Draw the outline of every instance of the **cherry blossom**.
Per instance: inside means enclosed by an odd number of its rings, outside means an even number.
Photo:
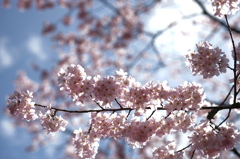
[[[24,91],[20,92],[16,91],[11,95],[10,95],[8,100],[7,103],[7,107],[10,111],[10,113],[14,116],[19,117],[28,121],[34,120],[38,118],[37,114],[35,114],[35,109],[34,102],[32,102],[33,94],[33,93],[27,90],[28,91]]]
[[[208,121],[201,121],[201,123],[196,126],[194,131],[192,135],[189,137],[193,145],[193,149],[199,150],[205,156],[211,158],[217,158],[220,154],[221,151],[226,150],[232,149],[240,140],[240,134],[237,130],[235,126],[231,123],[223,125],[219,130],[213,130],[213,128]]]
[[[168,145],[166,146],[162,146],[156,149],[156,151],[155,149],[153,153],[154,159],[183,159],[183,152],[180,151],[180,152],[175,151],[175,146],[176,146],[174,142],[168,142]]]
[[[2,5],[2,6],[6,8],[10,8],[11,6],[11,1],[9,0],[3,0]]]
[[[211,44],[207,42],[201,42],[197,45],[197,52],[190,52],[190,53],[186,55],[186,57],[188,61],[186,62],[187,66],[191,68],[193,75],[199,74],[203,76],[203,78],[210,78],[214,76],[218,76],[221,73],[225,73],[228,66],[228,61],[229,61],[225,54],[223,53],[219,47],[213,48]]]
[[[120,100],[123,105],[123,107],[126,107],[136,109],[136,114],[140,115],[145,112],[145,107],[147,107],[151,99],[151,91],[147,87],[141,86],[142,85],[138,82],[134,82],[129,90],[125,92],[123,98],[122,96],[121,100]]]
[[[95,158],[96,153],[97,155],[97,150],[99,146],[99,138],[97,136],[88,134],[87,132],[82,132],[81,128],[78,129],[80,130],[76,130],[74,131],[75,137],[73,139],[73,143],[75,147],[76,153],[81,159],[91,159]]]
[[[110,103],[115,99],[119,97],[119,95],[121,95],[123,91],[121,88],[120,83],[115,80],[115,77],[111,76],[101,78],[98,76],[94,78],[95,82],[95,86],[92,93],[95,100],[99,102],[100,102],[100,104],[104,106]]]
[[[49,133],[53,135],[55,134],[55,132],[61,131],[65,131],[66,127],[68,123],[68,122],[60,116],[57,116],[51,112],[51,108],[47,108],[49,109],[43,114],[44,113],[40,112],[39,117],[39,119],[43,128],[43,129],[47,131],[47,133]]]
[[[65,16],[64,18],[63,16],[62,23],[67,26],[71,24],[73,20],[72,19],[71,17],[67,16]]]
[[[61,69],[59,73],[58,74],[58,79],[60,90],[65,90],[72,99],[78,103],[76,104],[81,104],[83,105],[85,99],[90,97],[89,96],[88,93],[92,92],[93,86],[93,82],[91,77],[87,77],[85,72],[83,68],[79,65],[71,65],[71,66],[66,69],[68,70]]]
[[[48,22],[45,22],[43,26],[42,33],[44,35],[46,35],[56,30],[56,26],[55,25]]]
[[[210,0],[212,3],[213,10],[215,11],[214,15],[218,17],[222,17],[224,15],[231,14],[235,14],[239,9],[238,4],[239,6],[240,1],[238,0]]]
[[[185,82],[183,86],[180,85],[177,89],[173,89],[169,91],[167,102],[169,102],[163,107],[167,108],[167,109],[169,113],[174,110],[176,109],[179,110],[186,109],[184,110],[194,109],[198,110],[201,106],[202,102],[204,102],[205,96],[201,85],[200,84]]]
[[[29,9],[31,6],[31,2],[32,4],[31,0],[19,0],[18,3],[18,8],[22,11]]]

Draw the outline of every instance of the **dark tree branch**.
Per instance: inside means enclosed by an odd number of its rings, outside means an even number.
[[[215,109],[212,110],[208,113],[207,118],[209,120],[213,119],[215,115],[216,115],[219,110]],[[234,85],[233,85],[225,98],[219,106],[220,107],[222,107],[230,95],[234,87]]]
[[[180,152],[188,148],[193,144],[191,142],[189,145],[177,151],[178,152]]]
[[[151,114],[146,120],[146,121],[150,119],[155,112],[157,110],[154,110]]]
[[[200,1],[201,0],[195,0],[195,1],[199,6],[202,10],[204,15],[206,15],[208,17],[212,20],[218,23],[225,28],[228,29],[228,27],[226,23],[222,21],[218,18],[217,18],[208,12],[204,6]],[[232,32],[233,31],[236,33],[240,33],[240,30],[236,28],[232,28]]]
[[[231,28],[228,22],[228,19],[226,14],[225,17],[227,25],[231,39],[233,47],[234,55],[234,67],[233,71],[234,75],[234,97],[233,104],[236,104],[237,96],[237,75],[238,77],[237,72],[237,54],[233,38]],[[218,126],[218,127],[222,124],[230,117],[231,110],[230,108],[227,116]]]
[[[109,112],[124,111],[132,111],[136,109],[130,108],[120,108],[102,109],[92,110],[94,109],[88,110],[69,110],[58,108],[52,107],[50,108],[56,111],[59,111],[71,113],[85,113],[98,112],[96,113],[101,112],[107,112],[111,111]],[[236,103],[236,104],[229,105],[218,107],[219,106],[215,107],[201,107],[200,110],[211,110],[216,109],[216,110],[233,109],[240,109],[240,103]],[[46,108],[48,107],[40,104],[35,104],[35,106]],[[158,106],[156,110],[168,110],[165,108],[159,107]],[[145,107],[145,109],[151,110],[153,108],[149,107]],[[191,109],[188,111],[196,111],[195,109]]]
[[[236,148],[233,148],[231,151],[237,156],[240,158],[240,154],[237,150]]]
[[[233,45],[234,57],[234,70],[233,68],[234,76],[234,104],[236,103],[237,93],[237,54],[236,50],[235,45],[232,34],[232,30],[228,22],[228,19],[226,14],[225,16],[225,20],[226,18],[227,25],[231,39],[232,45]]]
[[[116,103],[118,104],[120,108],[123,108],[120,103],[119,103],[117,99],[115,99]]]
[[[231,110],[233,109],[229,109],[227,116],[217,127],[220,127],[230,116]]]
[[[192,153],[191,157],[189,158],[192,159],[193,159],[195,151],[195,149]]]

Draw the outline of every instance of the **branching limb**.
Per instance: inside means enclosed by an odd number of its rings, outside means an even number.
[[[195,151],[195,149],[192,153],[191,157],[189,158],[192,159],[193,159]]]
[[[180,152],[188,148],[193,144],[191,142],[189,145],[177,151],[178,152]]]
[[[129,115],[130,113],[130,112],[134,110],[133,108],[120,108],[116,109],[110,108],[112,109],[106,109],[90,110],[80,110],[82,111],[74,110],[69,110],[58,108],[52,107],[50,108],[56,111],[66,112],[71,113],[83,113],[100,112],[110,112],[125,111],[129,111]],[[205,110],[214,109],[218,110],[231,109],[240,109],[240,103],[238,103],[234,104],[220,107],[201,107],[200,110]],[[48,107],[40,104],[35,104],[35,106],[40,107],[46,108]],[[159,107],[155,110],[168,110],[165,108]],[[145,107],[145,109],[151,109],[151,107]],[[165,117],[167,118],[171,113],[170,113]],[[194,111],[196,110],[191,110],[190,108],[190,111]]]
[[[232,30],[228,22],[228,18],[226,14],[225,17],[225,18],[229,32],[231,38],[232,46],[233,44],[234,58],[234,70],[233,68],[234,76],[234,103],[233,101],[234,105],[236,103],[237,91],[237,54],[235,45],[232,34]]]
[[[222,109],[217,110],[219,109],[214,109],[208,113],[207,118],[209,120],[213,119],[215,115],[216,115],[219,110],[220,110]],[[225,98],[219,106],[220,107],[224,106],[223,105],[229,97],[234,87],[234,85],[233,85]]]
[[[195,1],[199,6],[202,10],[204,15],[205,15],[211,19],[212,20],[219,23],[219,24],[227,29],[228,28],[227,24],[222,21],[218,18],[217,18],[208,12],[204,6],[199,0],[195,0]],[[232,28],[232,32],[233,31],[236,33],[240,33],[240,30],[236,28]]]
[[[240,158],[240,154],[237,150],[236,148],[233,148],[231,151],[237,156]]]
[[[230,116],[231,110],[233,109],[229,109],[227,117],[220,123],[217,127],[221,126]]]
[[[115,99],[116,103],[118,104],[120,108],[123,108],[120,103],[119,103],[117,99]]]
[[[150,119],[155,112],[157,110],[154,110],[151,114],[146,120],[146,121]]]

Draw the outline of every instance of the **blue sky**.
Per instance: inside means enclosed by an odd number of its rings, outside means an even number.
[[[28,159],[53,158],[45,151],[41,150],[37,152],[29,153],[25,151],[25,148],[30,145],[30,141],[31,137],[24,130],[20,129],[16,129],[10,124],[11,120],[3,115],[3,111],[6,106],[6,97],[14,91],[14,86],[13,82],[19,70],[25,70],[30,77],[37,80],[40,75],[31,68],[31,63],[35,62],[39,65],[44,68],[50,67],[52,61],[55,60],[53,51],[51,48],[52,43],[48,37],[43,37],[41,34],[42,24],[44,20],[54,21],[60,17],[58,16],[63,14],[65,10],[55,10],[57,9],[41,12],[36,10],[35,8],[25,12],[19,12],[16,8],[16,6],[13,6],[9,9],[0,8],[0,87],[0,105],[1,109],[0,114],[0,129],[1,127],[0,136],[0,154],[1,158],[10,159],[17,159],[21,158]]]

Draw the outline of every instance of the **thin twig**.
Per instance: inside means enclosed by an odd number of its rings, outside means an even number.
[[[216,115],[214,114],[217,114],[218,111],[222,109],[217,110],[219,109],[213,109],[208,113],[207,118],[209,120],[214,119],[212,118]],[[234,87],[234,85],[233,85],[225,98],[219,106],[220,107],[224,106],[223,105],[226,101],[230,95]]]
[[[115,100],[121,109],[122,108],[123,108],[120,103],[119,103],[117,99],[115,99]]]
[[[192,159],[193,159],[195,151],[195,149],[192,153],[191,157],[189,158]]]
[[[204,6],[199,0],[195,0],[195,1],[199,6],[202,10],[204,15],[208,16],[210,19],[216,22],[217,22],[222,26],[226,28],[227,28],[227,27],[226,23],[225,23],[218,18],[217,18],[208,12]],[[236,28],[232,28],[232,30],[236,33],[240,33],[240,30]]]
[[[129,116],[132,110],[129,110],[127,117],[126,115],[126,121]]]
[[[193,144],[191,142],[189,145],[177,151],[178,152],[180,152],[188,148]]]
[[[92,128],[92,123],[91,123],[88,130],[88,133],[90,133]]]
[[[171,111],[170,113],[163,119],[167,119],[171,114]]]
[[[234,69],[235,68],[231,68],[229,65],[228,68],[233,71]]]
[[[231,39],[233,47],[234,53],[234,67],[233,71],[234,75],[234,96],[233,105],[237,104],[236,103],[237,97],[237,55],[235,46],[232,34],[231,28],[228,22],[228,20],[227,15],[223,15],[225,16],[225,18],[229,32]],[[230,116],[231,112],[231,108],[229,108],[228,114],[226,118],[218,125],[218,127],[224,123]]]
[[[234,70],[233,68],[234,76],[234,103],[233,101],[234,105],[236,103],[237,93],[237,54],[234,41],[233,38],[231,28],[228,22],[228,19],[226,14],[225,16],[225,20],[226,18],[227,25],[231,39],[232,45],[233,45],[234,57]]]
[[[93,100],[103,111],[104,109],[97,101]]]
[[[216,127],[220,127],[230,116],[231,110],[233,109],[229,109],[227,117]]]
[[[235,149],[237,148],[233,148],[231,151],[237,156],[240,158],[240,153]]]
[[[146,120],[146,121],[149,120],[156,111],[155,109],[151,114]]]

